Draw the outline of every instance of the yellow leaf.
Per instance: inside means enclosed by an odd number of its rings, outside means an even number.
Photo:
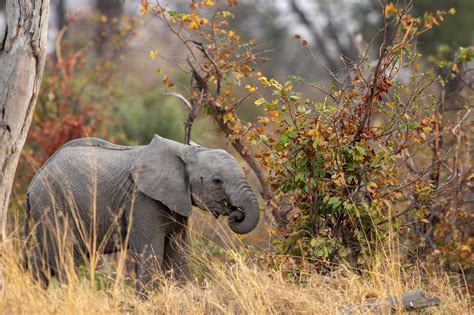
[[[207,0],[206,3],[207,6],[214,6],[215,4],[213,1],[209,0]]]
[[[376,190],[378,186],[375,182],[369,182],[366,187],[367,187],[367,191],[371,192],[369,193],[374,193]]]
[[[393,3],[390,3],[385,6],[385,11],[384,9],[385,16],[394,15],[396,15],[398,13],[398,9],[397,8]]]
[[[254,87],[250,85],[246,85],[245,87],[248,91],[252,93],[253,92],[254,92],[259,88],[255,87]]]
[[[191,21],[188,26],[189,29],[197,29],[199,28],[199,24],[195,21]]]
[[[278,117],[279,115],[278,111],[274,110],[268,112],[269,116],[273,117],[274,118]]]
[[[261,83],[266,86],[269,87],[271,86],[271,84],[265,76],[261,76],[258,78]]]
[[[148,13],[149,9],[149,4],[148,0],[142,0],[141,4],[140,5],[140,12],[142,16],[144,16]]]
[[[158,53],[156,49],[155,51],[150,51],[149,54],[151,60],[154,60],[156,57]]]
[[[232,122],[234,119],[233,115],[231,115],[233,114],[229,112],[225,114],[224,114],[223,118],[224,122]]]
[[[459,73],[459,68],[457,64],[453,64],[453,66],[451,68],[452,72],[457,73]]]

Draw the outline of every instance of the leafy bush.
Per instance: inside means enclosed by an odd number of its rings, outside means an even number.
[[[437,91],[459,75],[457,63],[443,62],[449,76],[443,76],[434,69],[424,72],[419,71],[422,61],[414,46],[417,36],[432,27],[434,21],[442,20],[446,12],[439,11],[436,15],[428,14],[416,19],[392,4],[385,7],[383,41],[377,62],[372,64],[366,59],[352,65],[353,69],[343,82],[333,76],[334,83],[328,92],[294,75],[282,83],[258,74],[262,86],[271,91],[271,97],[261,97],[255,101],[256,106],[265,106],[266,115],[260,118],[254,134],[247,137],[249,141],[262,144],[264,148],[259,155],[269,177],[268,181],[281,204],[289,204],[289,224],[277,229],[274,243],[278,254],[288,255],[294,259],[283,258],[284,262],[297,270],[332,270],[334,263],[349,262],[353,267],[364,268],[374,262],[374,253],[383,250],[394,241],[404,241],[405,258],[420,259],[421,254],[440,247],[454,261],[468,268],[473,265],[467,261],[471,255],[463,217],[469,217],[466,212],[467,203],[454,205],[451,200],[457,200],[452,190],[440,184],[440,161],[459,163],[454,157],[441,156],[440,107],[444,101],[436,97]],[[323,94],[322,101],[316,100],[294,91],[297,86],[313,87]],[[423,171],[413,170],[412,154],[420,163],[431,155]],[[469,49],[461,49],[457,58],[469,60]],[[469,172],[454,174],[461,180],[469,180]],[[442,219],[448,216],[460,218],[453,225]],[[442,240],[442,235],[457,235],[457,241]],[[448,253],[456,247],[457,259]],[[456,229],[458,233],[442,234],[449,229]],[[447,115],[444,127],[448,129]]]

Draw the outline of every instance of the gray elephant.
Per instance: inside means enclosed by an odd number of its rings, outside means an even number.
[[[232,156],[223,150],[181,144],[156,135],[147,146],[120,146],[95,138],[86,138],[74,140],[66,144],[54,154],[36,174],[28,188],[26,208],[27,217],[23,234],[29,235],[28,220],[30,216],[35,224],[32,235],[35,240],[28,259],[35,277],[46,287],[51,276],[55,275],[61,280],[66,278],[66,264],[69,258],[75,267],[94,252],[111,253],[123,249],[126,245],[136,260],[137,292],[145,292],[156,286],[155,273],[173,270],[178,278],[186,278],[189,272],[186,258],[178,248],[187,242],[187,224],[193,205],[217,215],[227,215],[229,228],[239,234],[249,233],[257,226],[259,219],[259,207],[256,197],[247,183],[243,170]]]

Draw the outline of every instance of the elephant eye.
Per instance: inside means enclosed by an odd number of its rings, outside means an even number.
[[[221,183],[223,182],[222,179],[219,177],[216,176],[212,178],[212,182],[217,185],[223,184]]]

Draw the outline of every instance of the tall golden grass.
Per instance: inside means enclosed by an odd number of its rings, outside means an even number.
[[[383,299],[392,295],[399,296],[408,290],[421,289],[432,295],[441,297],[442,306],[429,308],[426,313],[449,314],[470,314],[471,300],[466,293],[465,283],[460,279],[453,278],[435,268],[417,266],[405,271],[395,255],[384,253],[375,258],[373,266],[365,273],[359,274],[341,266],[336,272],[326,275],[312,275],[302,284],[297,284],[286,277],[283,271],[264,269],[241,252],[242,243],[214,220],[205,225],[215,227],[215,235],[220,235],[225,259],[212,255],[209,250],[210,241],[203,236],[202,229],[203,224],[193,224],[191,228],[191,248],[186,249],[192,266],[194,279],[185,284],[179,284],[163,277],[159,290],[151,293],[149,298],[145,300],[136,297],[132,272],[126,270],[127,261],[125,252],[117,255],[114,259],[101,259],[102,268],[97,268],[97,261],[87,264],[77,275],[71,265],[68,283],[52,282],[46,291],[34,282],[30,274],[21,268],[21,251],[17,241],[13,238],[3,243],[1,248],[2,288],[0,299],[0,309],[3,314],[66,314],[152,313],[181,314],[337,314],[341,306],[366,302],[370,299]]]

